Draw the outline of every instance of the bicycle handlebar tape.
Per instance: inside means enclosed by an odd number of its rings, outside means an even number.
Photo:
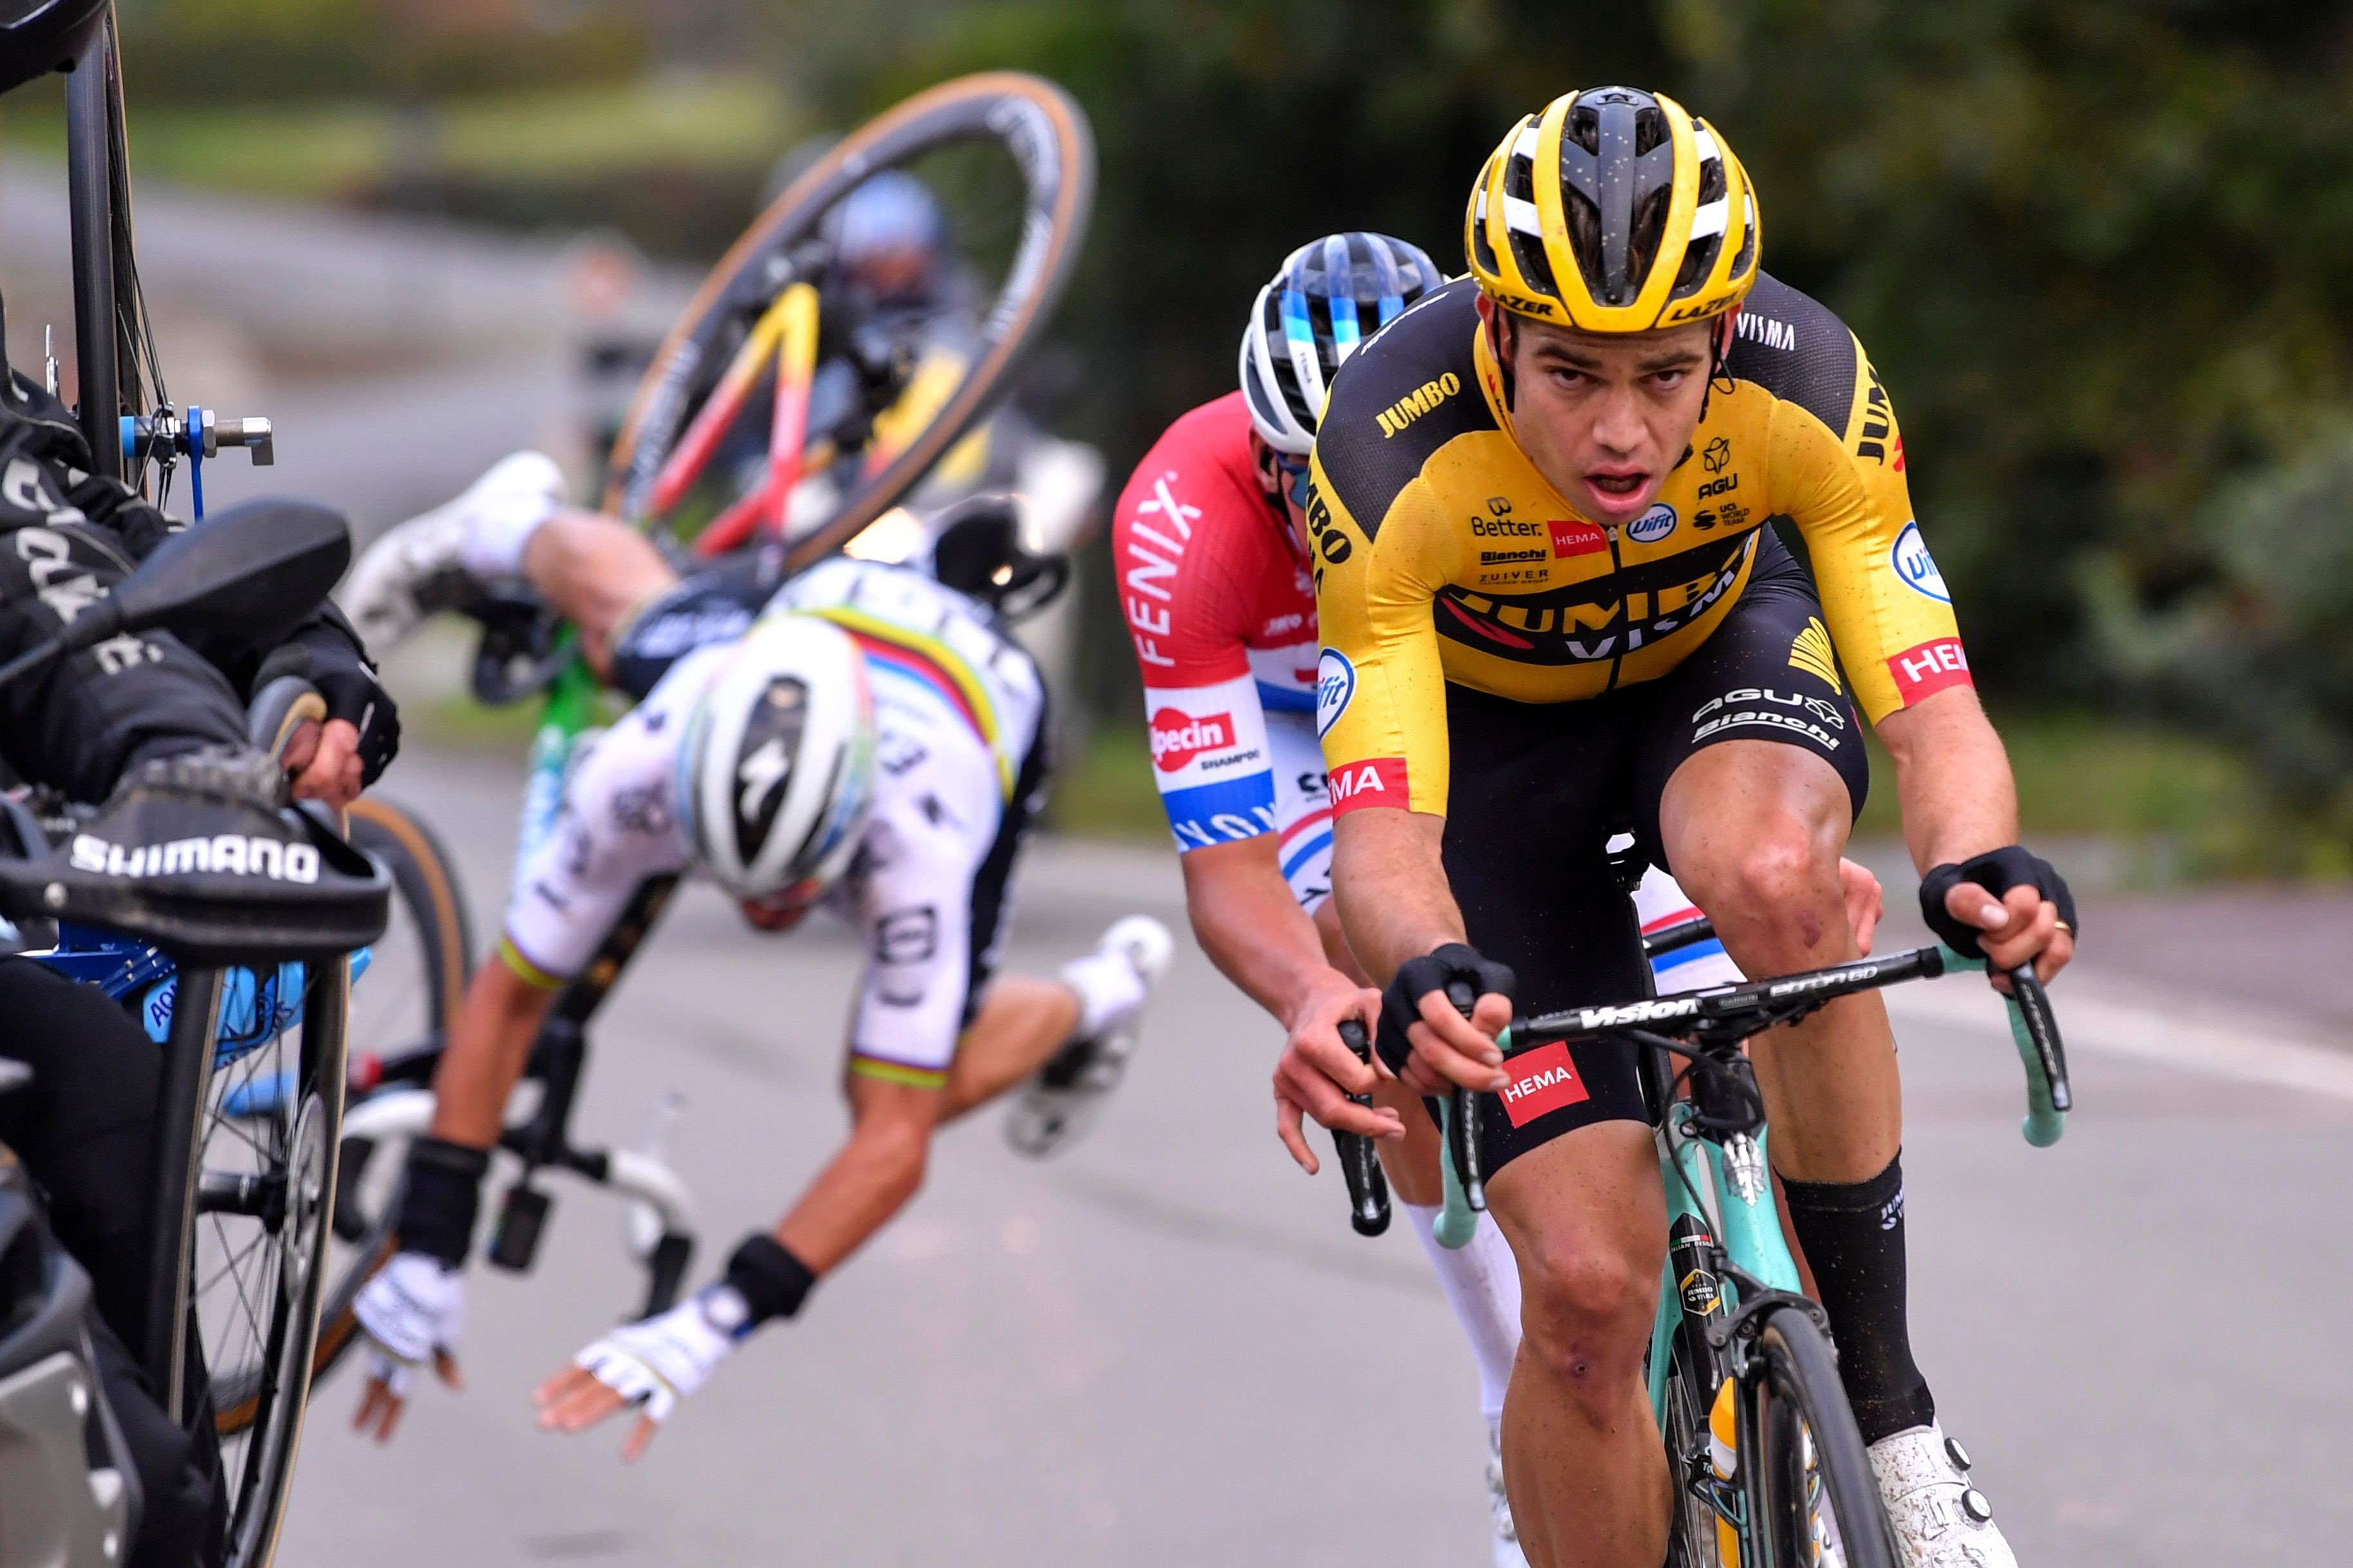
[[[481,1182],[490,1166],[490,1152],[427,1135],[412,1141],[408,1152],[401,1209],[395,1228],[401,1248],[431,1257],[450,1268],[461,1268],[467,1259],[479,1211]]]
[[[767,1233],[754,1233],[746,1237],[730,1257],[723,1279],[744,1301],[749,1314],[737,1332],[739,1337],[772,1319],[795,1317],[817,1280],[817,1274]]]
[[[1946,906],[1951,889],[1967,882],[1980,886],[1999,899],[2014,886],[2031,886],[2057,907],[2059,919],[2073,931],[2080,931],[2074,901],[2065,880],[2051,864],[2016,844],[1970,858],[1960,863],[1945,863],[1932,868],[1921,881],[1920,902],[1924,921],[1941,940],[1962,954],[1982,954],[1978,930],[1957,919]]]
[[[1494,993],[1511,999],[1517,984],[1510,966],[1486,959],[1465,943],[1448,943],[1403,964],[1384,992],[1376,1049],[1393,1073],[1401,1073],[1412,1052],[1406,1030],[1420,1019],[1419,1004],[1431,992],[1446,992],[1453,983],[1468,984],[1476,994]]]

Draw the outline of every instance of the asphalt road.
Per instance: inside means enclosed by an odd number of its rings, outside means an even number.
[[[793,1323],[767,1331],[686,1405],[639,1465],[618,1464],[619,1426],[565,1440],[532,1427],[528,1392],[635,1299],[613,1205],[586,1190],[565,1191],[535,1275],[474,1271],[462,1397],[427,1389],[392,1447],[379,1451],[344,1430],[358,1386],[346,1372],[318,1395],[280,1561],[297,1566],[482,1563],[940,1564],[1480,1563],[1485,1555],[1473,1373],[1426,1265],[1403,1230],[1371,1243],[1350,1235],[1336,1173],[1303,1179],[1271,1138],[1266,1079],[1276,1036],[1184,938],[1130,1080],[1089,1142],[1043,1166],[1008,1152],[988,1110],[944,1137],[923,1194]],[[2353,1062],[2322,1032],[2185,1005],[2091,959],[2058,994],[2075,1045],[2079,1111],[2059,1148],[2035,1152],[2018,1138],[2019,1069],[1995,1009],[1968,976],[1938,983],[1902,1009],[1915,1342],[1947,1416],[2027,1564],[2197,1564],[2335,1560],[2353,1520],[2330,1425],[2353,1392],[2326,1307],[2353,1289],[2331,1215],[2353,1142]],[[762,940],[701,891],[683,899],[609,1007],[581,1119],[586,1131],[628,1142],[667,1090],[689,1102],[673,1156],[696,1190],[709,1258],[778,1212],[839,1135],[839,1038],[857,952],[838,927]],[[1011,963],[1049,968],[1132,908],[1183,924],[1174,864],[1151,851],[1046,843],[1029,861]],[[411,755],[389,783],[458,845],[485,930],[501,896],[517,773],[501,761]]]

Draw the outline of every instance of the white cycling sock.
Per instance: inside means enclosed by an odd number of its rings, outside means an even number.
[[[1078,996],[1082,1016],[1071,1037],[1083,1040],[1099,1033],[1112,1017],[1142,1005],[1146,984],[1128,958],[1123,952],[1096,950],[1067,963],[1060,972],[1061,980]]]
[[[1479,1373],[1482,1412],[1492,1427],[1500,1418],[1521,1335],[1521,1289],[1515,1259],[1491,1215],[1482,1214],[1471,1242],[1458,1250],[1442,1246],[1434,1237],[1434,1227],[1440,1206],[1399,1203],[1395,1205],[1405,1212],[1432,1264],[1446,1296],[1471,1344]]]

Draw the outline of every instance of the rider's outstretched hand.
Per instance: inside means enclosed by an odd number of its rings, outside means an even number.
[[[1998,989],[2008,991],[2005,973],[2032,962],[2038,979],[2047,983],[2073,958],[2077,916],[2071,890],[2053,867],[2020,846],[2014,845],[1930,869],[1921,883],[1922,917],[1940,939],[1960,952],[1983,952]]]
[[[1377,1054],[1393,1073],[1422,1095],[1445,1094],[1456,1087],[1499,1093],[1507,1082],[1496,1038],[1511,1022],[1515,979],[1509,966],[1487,960],[1467,944],[1455,942],[1402,964],[1383,994],[1381,1024],[1377,1039]],[[1477,998],[1467,1018],[1455,1005],[1448,992],[1459,984]]]
[[[1848,921],[1859,952],[1867,956],[1872,951],[1876,926],[1883,915],[1883,889],[1878,878],[1866,868],[1842,857],[1839,868],[1842,897]]]
[[[355,1429],[372,1434],[379,1443],[389,1440],[402,1415],[416,1367],[429,1361],[442,1383],[453,1390],[463,1387],[455,1353],[462,1331],[465,1306],[462,1272],[437,1258],[417,1252],[400,1252],[362,1289],[353,1310],[368,1341],[369,1379],[353,1424]]]
[[[1303,1115],[1332,1130],[1385,1138],[1403,1136],[1404,1128],[1395,1110],[1357,1105],[1348,1096],[1370,1092],[1379,1079],[1375,1067],[1359,1059],[1340,1037],[1339,1026],[1352,1018],[1373,1029],[1379,1017],[1381,993],[1360,985],[1334,970],[1295,1012],[1273,1079],[1279,1137],[1303,1169],[1313,1175],[1320,1165],[1303,1134]]]
[[[617,1328],[584,1348],[570,1365],[544,1383],[533,1396],[543,1430],[577,1432],[596,1425],[627,1406],[641,1412],[621,1452],[625,1461],[639,1458],[681,1399],[701,1386],[719,1363],[734,1349],[746,1316],[743,1298],[723,1282],[709,1287],[668,1311]]]

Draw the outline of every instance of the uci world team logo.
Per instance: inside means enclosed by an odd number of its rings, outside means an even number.
[[[1662,502],[1654,505],[1641,516],[1626,526],[1626,535],[1634,542],[1645,544],[1653,543],[1667,538],[1677,527],[1678,515],[1672,506]]]
[[[1356,690],[1356,676],[1352,662],[1338,650],[1327,647],[1321,650],[1317,667],[1316,699],[1316,729],[1319,739],[1329,731],[1344,714]]]
[[[1914,591],[1940,603],[1950,604],[1949,591],[1927,548],[1916,520],[1906,521],[1892,547],[1891,561],[1896,574]]]

